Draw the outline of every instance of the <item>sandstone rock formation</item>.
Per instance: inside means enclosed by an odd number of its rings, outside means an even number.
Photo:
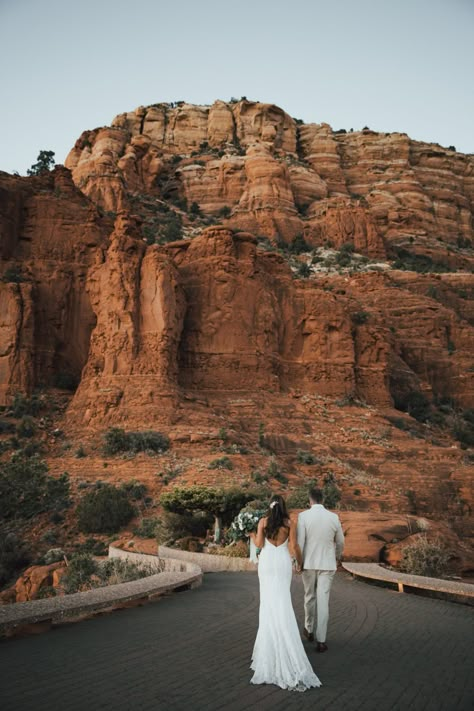
[[[385,134],[372,131],[334,132],[327,123],[303,125],[276,106],[244,100],[228,104],[218,100],[211,106],[157,104],[118,116],[109,127],[84,132],[67,158],[66,164],[72,171],[75,183],[105,209],[116,211],[124,206],[132,194],[146,192],[167,198],[174,195],[198,203],[205,213],[215,214],[224,206],[232,209],[232,226],[287,241],[302,231],[312,244],[352,242],[358,250],[370,256],[384,256],[409,245],[412,252],[428,255],[436,261],[463,262],[472,266],[472,254],[462,251],[473,241],[472,206],[474,195],[473,158],[436,145],[413,141],[405,134]]]
[[[280,457],[293,486],[330,470],[338,475],[348,505],[378,513],[410,510],[415,504],[423,513],[438,512],[466,521],[473,503],[473,471],[469,438],[453,439],[474,405],[474,264],[472,212],[474,185],[472,157],[436,145],[416,142],[401,134],[380,134],[372,131],[334,132],[327,124],[303,125],[275,106],[244,101],[203,106],[161,104],[118,116],[111,126],[84,132],[67,158],[67,166],[37,177],[22,178],[0,173],[0,406],[10,405],[15,393],[54,386],[61,374],[79,383],[60,426],[75,443],[89,438],[93,453],[86,466],[48,440],[53,472],[69,471],[74,480],[105,474],[99,451],[102,433],[110,426],[168,431],[175,452],[163,461],[187,483],[248,483],[268,466],[268,456]],[[231,433],[235,468],[231,474],[209,468],[222,427]],[[138,471],[155,496],[163,487],[154,464],[143,460]],[[320,459],[311,471],[294,465],[297,449],[312,451]],[[133,462],[114,463],[113,475],[123,480],[137,476]],[[256,446],[260,422],[264,424],[268,449]],[[180,470],[172,456],[187,462]]]

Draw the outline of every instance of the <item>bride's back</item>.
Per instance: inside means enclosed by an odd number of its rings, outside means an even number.
[[[282,526],[280,526],[276,533],[274,531],[270,538],[266,533],[267,519],[265,519],[264,529],[265,533],[265,537],[274,545],[278,546],[283,544],[289,537],[290,527],[290,523],[287,519]]]

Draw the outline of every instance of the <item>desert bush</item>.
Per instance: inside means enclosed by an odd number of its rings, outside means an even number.
[[[10,581],[17,574],[19,570],[30,562],[30,557],[23,541],[18,538],[16,534],[9,532],[4,532],[0,531],[0,586],[4,585]]]
[[[305,450],[297,449],[297,461],[302,464],[311,465],[316,463],[317,461],[316,457],[310,452]]]
[[[158,543],[164,545],[172,545],[178,540],[188,536],[197,537],[205,537],[208,529],[212,524],[212,517],[206,514],[198,513],[193,515],[189,514],[179,514],[171,512],[165,512],[156,522],[155,529],[155,533]]]
[[[106,484],[88,493],[82,498],[77,507],[78,527],[80,531],[88,533],[113,533],[127,524],[134,515],[135,511],[128,498],[125,490]]]
[[[248,558],[249,554],[249,547],[245,541],[239,541],[234,544],[230,545],[220,548],[213,549],[213,553],[224,556],[229,557],[244,558]]]
[[[21,419],[16,428],[16,432],[19,437],[29,438],[34,436],[36,432],[36,425],[34,419],[30,416],[24,415]]]
[[[99,539],[93,537],[89,537],[83,542],[75,545],[76,552],[87,553],[91,554],[95,556],[106,556],[108,552],[108,545],[103,541]]]
[[[393,268],[396,269],[413,271],[421,273],[448,272],[453,270],[444,262],[434,261],[430,256],[423,254],[419,254],[413,253],[402,247],[395,248],[396,255],[396,259],[393,263]]]
[[[10,434],[14,432],[15,432],[15,425],[11,422],[4,420],[0,420],[0,434]]]
[[[420,422],[425,422],[430,419],[431,411],[431,407],[429,402],[425,395],[419,391],[411,391],[402,395],[398,395],[394,397],[394,405],[396,409],[404,411]]]
[[[287,497],[286,502],[289,509],[306,509],[309,505],[309,488],[305,486],[304,487],[300,487],[292,491]]]
[[[149,431],[127,432],[123,428],[112,427],[104,435],[104,453],[108,455],[113,455],[127,452],[134,453],[151,451],[160,453],[166,451],[169,447],[169,438],[161,433],[156,431],[148,430]]]
[[[299,254],[311,251],[311,248],[307,243],[304,238],[302,234],[299,234],[294,237],[292,241],[288,246],[288,251],[293,254]]]
[[[68,562],[67,572],[61,580],[61,584],[66,594],[72,593],[92,588],[91,577],[97,573],[98,569],[98,564],[89,553],[75,553]]]
[[[121,488],[125,491],[128,497],[134,501],[142,500],[146,496],[147,488],[145,484],[140,483],[135,480],[132,480],[123,484],[122,484]]]
[[[335,477],[331,472],[325,475],[322,489],[323,495],[323,503],[326,508],[332,509],[337,508],[341,499],[341,492],[337,485]]]
[[[147,565],[142,563],[139,564],[125,559],[113,558],[102,562],[98,565],[96,574],[99,579],[99,587],[106,585],[117,584],[131,581],[143,578],[154,574],[160,570],[158,566]]]
[[[75,456],[77,458],[84,458],[88,455],[87,454],[83,446],[84,445],[78,445],[80,446],[76,449]]]
[[[400,568],[403,572],[416,575],[420,575],[432,577],[441,577],[446,573],[449,559],[449,553],[443,546],[439,540],[430,540],[425,536],[420,536],[418,539],[406,547],[403,551],[402,560],[400,564]]]
[[[231,215],[231,209],[229,206],[225,205],[218,210],[217,215],[218,217],[227,218]]]
[[[47,465],[36,456],[29,457],[20,454],[12,456],[9,462],[0,462],[0,518],[6,520],[15,518],[28,519],[40,513],[53,510],[58,511],[69,506],[69,480],[67,472],[57,478],[49,476]]]
[[[210,469],[223,469],[232,470],[233,466],[232,461],[226,456],[212,460],[207,467]]]
[[[16,393],[9,413],[13,417],[18,419],[26,415],[36,417],[44,407],[45,403],[40,399],[38,395],[33,394],[30,399],[20,393]]]
[[[367,312],[363,311],[359,311],[351,314],[351,319],[353,324],[357,325],[361,325],[367,322],[369,318],[369,314]]]
[[[56,531],[53,529],[49,529],[41,536],[41,540],[42,542],[50,545],[54,545],[57,541],[58,536],[57,535]]]
[[[143,538],[153,538],[156,536],[159,523],[160,523],[160,519],[156,517],[149,517],[141,519],[138,526],[133,529],[133,535]]]
[[[312,271],[310,265],[309,265],[305,263],[301,263],[298,268],[296,273],[299,278],[307,278],[311,276]]]
[[[52,548],[47,551],[43,557],[44,562],[47,566],[53,563],[58,562],[64,559],[65,553],[61,548]]]

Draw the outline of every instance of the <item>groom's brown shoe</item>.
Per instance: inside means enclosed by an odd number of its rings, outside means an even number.
[[[328,651],[328,647],[325,643],[317,642],[316,646],[316,650],[318,653],[322,653]]]
[[[305,628],[303,628],[303,635],[309,642],[313,642],[314,641],[314,637],[313,633],[311,633]]]

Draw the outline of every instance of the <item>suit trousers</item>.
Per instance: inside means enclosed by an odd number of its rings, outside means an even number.
[[[304,589],[305,627],[308,632],[314,634],[315,624],[315,620],[317,616],[316,632],[315,636],[317,641],[324,643],[326,639],[329,614],[329,597],[336,570],[309,570],[303,570],[302,574]]]

